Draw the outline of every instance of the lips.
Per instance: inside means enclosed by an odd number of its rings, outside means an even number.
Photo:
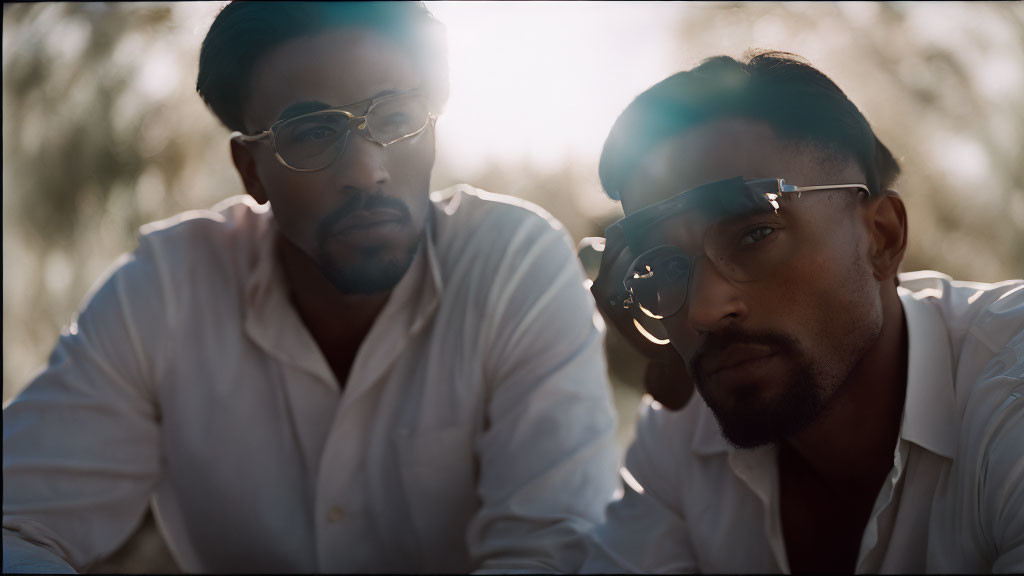
[[[403,220],[403,216],[400,212],[389,209],[378,209],[355,212],[342,220],[334,227],[333,232],[335,236],[370,228],[380,225],[398,223]]]
[[[732,369],[742,368],[773,356],[774,352],[770,347],[761,345],[737,344],[729,347],[722,352],[705,358],[705,373],[709,376]]]

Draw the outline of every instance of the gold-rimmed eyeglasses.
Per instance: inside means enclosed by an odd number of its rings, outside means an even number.
[[[662,244],[643,251],[628,268],[622,282],[628,296],[622,305],[628,308],[634,307],[645,316],[656,320],[671,316],[680,311],[686,302],[696,260],[703,256],[725,277],[735,282],[750,282],[785,266],[805,240],[794,233],[786,233],[786,207],[803,193],[830,190],[850,190],[870,196],[870,189],[862,183],[804,186],[790,185],[779,179],[731,179],[706,185],[659,203],[619,221],[623,227],[641,225],[650,226],[698,205],[723,201],[722,190],[735,189],[734,199],[739,199],[738,206],[729,206],[725,216],[716,219],[705,228],[700,253],[691,254],[677,246]],[[724,206],[713,206],[721,211]]]
[[[344,153],[350,136],[353,132],[385,148],[420,134],[436,121],[436,117],[430,110],[428,99],[416,89],[386,95],[367,101],[322,110],[278,121],[268,129],[253,135],[233,133],[231,137],[247,143],[269,138],[278,161],[290,169],[301,172],[311,172],[326,168]],[[351,111],[365,109],[361,116]]]

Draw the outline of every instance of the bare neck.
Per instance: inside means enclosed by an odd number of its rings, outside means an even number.
[[[893,286],[883,295],[883,326],[878,338],[851,373],[843,391],[814,423],[786,441],[825,484],[836,490],[861,492],[873,496],[892,467],[893,452],[900,429],[906,390],[908,342],[903,309]]]
[[[348,372],[357,351],[390,296],[391,291],[377,294],[346,294],[338,291],[317,267],[312,259],[282,236],[278,237],[278,252],[291,298],[301,318],[337,376],[340,385],[344,385]]]

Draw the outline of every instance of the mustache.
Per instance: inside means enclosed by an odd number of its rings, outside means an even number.
[[[691,377],[696,381],[702,379],[706,374],[706,366],[708,362],[727,352],[730,347],[736,345],[754,345],[767,347],[775,353],[783,352],[795,356],[799,350],[799,346],[793,338],[778,332],[768,331],[751,332],[743,330],[733,325],[723,330],[707,334],[686,364],[690,369]]]
[[[358,193],[352,195],[333,211],[324,217],[317,226],[315,233],[317,242],[323,244],[332,236],[338,223],[349,216],[360,211],[368,211],[376,209],[391,209],[401,214],[403,223],[410,223],[412,219],[411,212],[407,205],[399,199],[377,192],[369,194]]]

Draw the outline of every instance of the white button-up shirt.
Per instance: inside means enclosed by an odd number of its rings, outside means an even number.
[[[907,573],[1024,572],[1024,282],[1017,280],[994,284],[958,282],[935,272],[902,274],[899,291],[908,330],[909,351],[906,401],[890,474],[881,487],[861,540],[856,572]],[[624,496],[609,507],[607,524],[592,531],[584,572],[638,572],[789,573],[780,515],[778,472],[775,445],[743,450],[734,448],[722,437],[713,414],[697,393],[680,412],[671,412],[648,400],[642,409],[636,440],[628,450],[623,474]]]
[[[115,550],[131,534],[149,504],[182,570],[206,572],[572,570],[584,559],[583,533],[601,519],[618,483],[615,420],[602,350],[603,331],[567,232],[539,208],[517,200],[464,187],[433,198],[433,224],[408,273],[400,280],[359,350],[343,388],[292,305],[274,246],[277,233],[271,213],[245,197],[143,228],[138,249],[118,262],[59,340],[47,366],[3,412],[3,570],[56,570],[65,561],[78,570]]]

